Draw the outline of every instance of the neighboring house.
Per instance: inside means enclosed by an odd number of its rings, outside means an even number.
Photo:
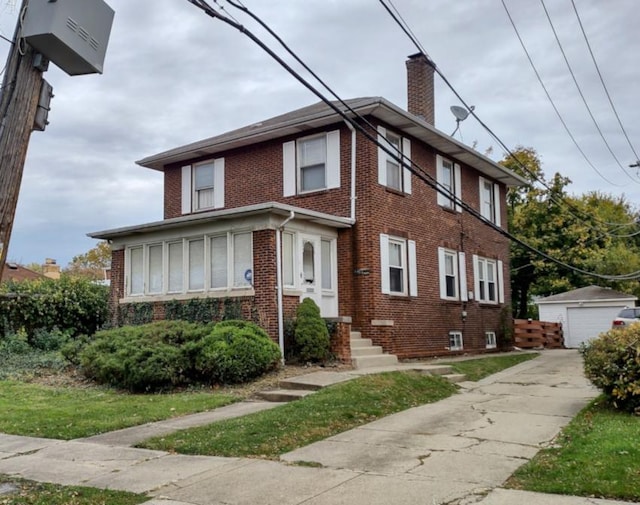
[[[10,281],[15,282],[20,282],[30,280],[44,279],[43,275],[34,271],[17,264],[9,262],[10,263],[5,263],[1,278],[2,282],[6,282]]]
[[[282,321],[292,317],[300,300],[308,296],[317,302],[324,317],[337,318],[389,352],[406,358],[494,348],[507,316],[505,309],[510,305],[508,239],[462,210],[452,199],[440,195],[361,134],[354,132],[327,104],[319,103],[237,130],[145,158],[137,164],[164,173],[164,221],[91,233],[91,237],[112,241],[112,306],[141,301],[154,302],[154,316],[163,318],[165,302],[200,297],[232,297],[242,301],[246,315],[253,314],[274,338],[282,337]],[[485,219],[505,229],[507,221],[505,199],[507,187],[525,183],[522,178],[433,127],[433,70],[424,55],[414,55],[407,60],[409,113],[380,97],[350,99],[349,106],[377,127],[378,138],[396,147],[440,182],[442,186],[482,213]]]
[[[613,319],[617,316],[621,309],[634,306],[638,297],[607,288],[592,285],[539,299],[536,303],[539,309],[539,317],[541,321],[562,322],[566,347],[575,348],[592,338],[596,337],[601,333],[611,329]]]

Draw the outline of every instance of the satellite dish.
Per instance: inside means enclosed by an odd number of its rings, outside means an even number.
[[[451,136],[452,136],[459,130],[460,122],[465,120],[468,116],[470,112],[472,112],[475,108],[475,106],[471,106],[467,109],[460,106],[454,105],[449,108],[456,119],[456,127]]]

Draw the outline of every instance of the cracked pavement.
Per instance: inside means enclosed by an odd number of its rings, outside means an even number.
[[[476,382],[462,382],[460,395],[398,413],[283,455],[279,461],[177,455],[114,445],[97,444],[89,439],[69,442],[0,435],[0,472],[35,480],[133,491],[154,497],[144,505],[248,505],[271,504],[284,505],[375,504],[468,505],[499,505],[529,503],[540,505],[603,505],[619,502],[533,493],[499,488],[513,472],[549,443],[582,407],[598,394],[582,376],[582,362],[577,350],[543,351],[540,357]]]

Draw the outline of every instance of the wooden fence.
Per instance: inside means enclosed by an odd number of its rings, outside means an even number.
[[[555,323],[540,321],[521,319],[516,319],[514,322],[514,346],[524,349],[539,348],[557,349],[564,348],[564,341],[562,327],[562,323]]]

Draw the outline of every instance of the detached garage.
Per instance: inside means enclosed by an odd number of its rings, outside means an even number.
[[[592,338],[597,337],[599,333],[609,330],[613,320],[622,308],[635,306],[637,297],[610,289],[596,286],[589,286],[540,299],[536,302],[539,309],[539,317],[541,321],[556,322],[562,322],[566,347],[575,348]]]

